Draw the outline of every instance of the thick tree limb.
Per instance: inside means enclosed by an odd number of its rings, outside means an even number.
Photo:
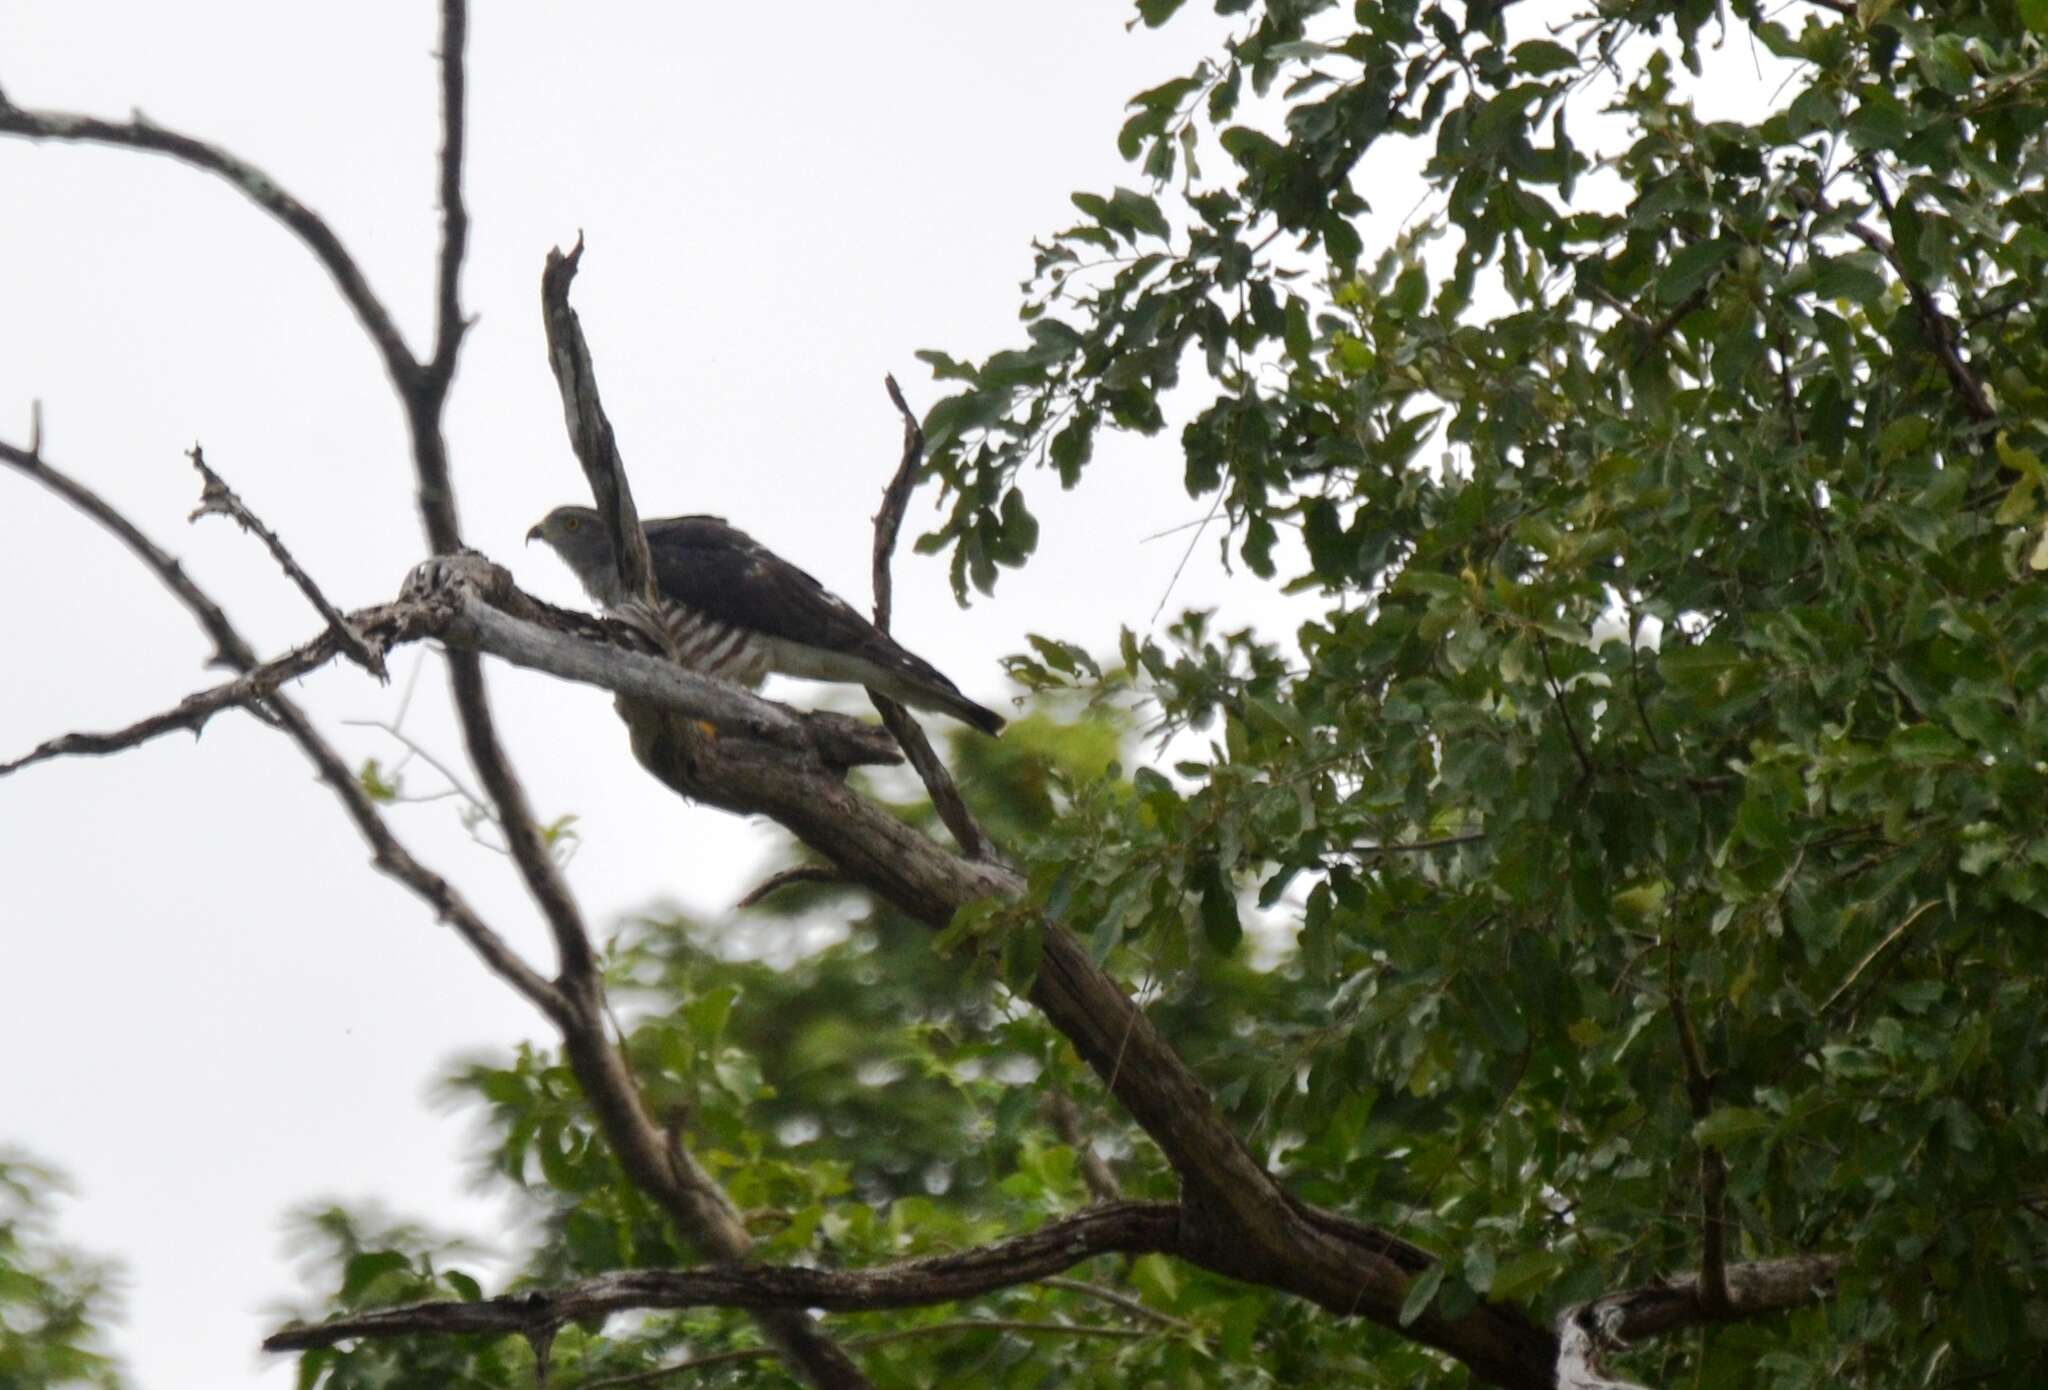
[[[1608,1318],[1618,1338],[1630,1342],[1708,1322],[1743,1320],[1810,1305],[1831,1295],[1843,1258],[1836,1255],[1804,1255],[1728,1265],[1726,1272],[1728,1310],[1720,1319],[1705,1316],[1698,1290],[1698,1275],[1686,1275],[1665,1284],[1607,1295],[1589,1305]]]
[[[477,1302],[443,1301],[395,1307],[274,1334],[263,1343],[267,1351],[302,1350],[353,1338],[428,1333],[528,1333],[629,1309],[717,1307],[760,1309],[820,1308],[833,1312],[874,1311],[955,1302],[1061,1273],[1074,1265],[1106,1253],[1140,1254],[1174,1249],[1180,1222],[1174,1204],[1153,1202],[1093,1208],[1030,1233],[954,1255],[930,1257],[859,1270],[739,1264],[680,1270],[621,1271],[582,1281],[547,1294],[524,1294]]]
[[[187,455],[203,479],[201,503],[188,519],[195,521],[206,515],[226,516],[262,542],[287,575],[326,622],[344,654],[382,681],[389,679],[381,651],[373,647],[327,599],[311,576],[302,568],[274,532],[261,521],[205,461],[202,448],[196,443]]]

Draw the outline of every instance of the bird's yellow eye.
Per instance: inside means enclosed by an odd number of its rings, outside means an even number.
[[[564,524],[565,530],[573,532],[579,528],[580,524],[580,520],[576,518],[573,517],[565,519]]]

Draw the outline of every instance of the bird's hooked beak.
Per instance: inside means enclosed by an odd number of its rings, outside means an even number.
[[[526,543],[530,544],[535,541],[544,539],[543,524],[536,524],[526,533]]]

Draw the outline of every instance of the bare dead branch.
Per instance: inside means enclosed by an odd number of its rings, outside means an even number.
[[[886,486],[880,511],[874,519],[875,541],[872,562],[872,581],[875,625],[887,633],[892,617],[893,583],[891,572],[893,553],[922,462],[925,444],[920,422],[907,403],[893,374],[885,375],[885,390],[902,418],[904,429],[902,453],[898,468]]]
[[[390,1308],[272,1334],[263,1345],[269,1351],[306,1350],[353,1338],[430,1333],[524,1333],[630,1309],[720,1307],[762,1310],[818,1308],[834,1312],[871,1311],[955,1302],[1054,1275],[1101,1254],[1165,1251],[1175,1247],[1180,1216],[1172,1203],[1151,1202],[1094,1208],[1023,1235],[959,1253],[855,1270],[749,1264],[616,1272],[581,1281],[549,1293],[529,1293],[475,1302],[440,1301]]]
[[[276,689],[289,671],[309,658],[311,649],[334,640],[331,632],[266,668],[221,609],[181,569],[176,562],[96,494],[34,456],[0,444],[0,457],[65,497],[115,535],[176,594],[213,638],[224,660],[255,685],[269,687],[261,704],[313,763],[319,775],[337,795],[373,851],[373,865],[404,885],[434,908],[439,918],[451,924],[490,969],[554,1020],[563,1017],[566,999],[556,987],[540,977],[475,913],[452,885],[416,860],[395,837],[353,774],[294,704]]]
[[[41,424],[39,408],[32,433],[33,448],[26,451],[0,442],[0,462],[7,463],[64,498],[121,540],[195,617],[217,648],[211,663],[246,672],[259,664],[256,654],[239,636],[222,610],[185,575],[178,561],[148,540],[136,527],[90,490],[45,463],[40,456]],[[5,120],[10,109],[0,105],[0,130],[6,129]]]
[[[205,515],[225,515],[262,542],[287,575],[326,622],[339,643],[340,650],[381,681],[389,681],[382,652],[371,645],[329,601],[309,574],[302,568],[274,532],[261,521],[205,461],[202,448],[196,443],[187,455],[204,480],[200,505],[188,518],[195,522]]]
[[[735,908],[744,909],[753,907],[784,887],[799,883],[826,884],[842,884],[846,881],[837,871],[823,865],[801,865],[779,871],[738,900]]]
[[[839,768],[900,761],[894,745],[873,727],[830,713],[803,714],[662,659],[617,646],[600,646],[586,638],[602,631],[615,640],[634,630],[627,624],[587,618],[516,597],[529,614],[551,620],[547,626],[504,610],[506,590],[487,577],[481,589],[465,588],[471,579],[451,567],[466,557],[452,557],[422,566],[420,595],[441,584],[453,584],[446,601],[451,605],[437,620],[435,634],[452,645],[496,655],[515,664],[606,689],[710,724],[720,730],[790,751],[813,754],[823,765]],[[475,556],[484,569],[510,582],[505,572]],[[556,625],[558,615],[570,618],[569,624]]]
[[[330,631],[281,657],[253,668],[242,677],[187,696],[171,709],[150,716],[118,730],[103,733],[75,732],[45,741],[27,754],[0,765],[0,777],[41,762],[65,756],[101,756],[134,748],[171,732],[183,730],[198,736],[214,715],[229,708],[243,708],[260,715],[270,697],[286,683],[326,663],[338,653],[338,638]]]
[[[1718,1145],[1701,1142],[1699,1166],[1703,1227],[1701,1267],[1697,1285],[1703,1314],[1712,1320],[1726,1317],[1732,1307],[1726,1280],[1727,1225],[1726,1192],[1728,1174],[1725,1159]],[[1705,1120],[1712,1111],[1712,1080],[1685,1001],[1674,946],[1668,954],[1668,991],[1685,1074],[1685,1087],[1694,1122]]]
[[[437,309],[434,353],[423,374],[429,390],[444,395],[451,381],[462,336],[468,326],[459,306],[459,274],[466,252],[468,220],[462,193],[462,181],[466,120],[466,74],[464,57],[467,18],[465,0],[443,0],[439,58],[441,75],[443,142],[439,172],[439,192],[443,218],[443,236],[437,264]]]
[[[891,733],[901,745],[931,797],[935,810],[963,853],[972,859],[988,859],[991,845],[966,804],[948,770],[935,753],[921,727],[902,705],[872,688],[868,693]],[[891,374],[885,377],[886,392],[904,420],[903,449],[899,465],[884,493],[882,505],[874,520],[872,571],[875,626],[887,634],[892,616],[892,557],[923,455],[924,437],[920,425]]]
[[[552,248],[546,259],[542,281],[542,307],[550,364],[561,394],[571,444],[592,491],[596,508],[604,518],[625,593],[641,596],[653,611],[659,608],[651,551],[639,520],[611,424],[602,406],[590,351],[569,296],[584,248],[581,234],[568,254]]]
[[[1053,1130],[1067,1146],[1077,1154],[1083,1183],[1097,1202],[1112,1203],[1122,1199],[1121,1186],[1114,1174],[1090,1141],[1082,1126],[1079,1110],[1071,1098],[1062,1091],[1051,1091],[1045,1099],[1045,1111]]]
[[[136,111],[128,123],[116,123],[84,115],[22,109],[0,97],[0,134],[18,135],[33,141],[50,140],[116,146],[163,154],[224,179],[266,212],[287,226],[323,265],[375,345],[391,379],[402,393],[411,389],[420,371],[394,321],[371,289],[363,272],[329,226],[266,173],[220,148],[156,125]]]

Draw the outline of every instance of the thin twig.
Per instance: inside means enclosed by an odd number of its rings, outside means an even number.
[[[46,741],[27,754],[0,765],[0,777],[44,761],[66,756],[101,756],[134,748],[171,732],[190,731],[196,738],[214,715],[229,708],[242,708],[259,715],[282,685],[326,663],[337,654],[337,639],[332,630],[282,656],[253,668],[237,679],[188,695],[175,706],[111,732],[73,732]]]
[[[930,795],[936,812],[965,856],[974,861],[990,858],[991,844],[961,796],[951,774],[937,756],[919,724],[901,704],[871,687],[868,693],[892,735],[897,739]],[[888,395],[904,420],[903,449],[899,465],[884,493],[883,503],[875,518],[872,563],[875,626],[886,635],[889,629],[892,603],[891,563],[905,511],[923,458],[924,438],[921,427],[892,376],[884,376]]]
[[[1930,346],[1971,419],[1978,424],[1992,423],[1998,418],[1981,383],[1960,356],[1955,329],[1930,292],[1911,271],[1894,243],[1877,231],[1852,218],[1844,229],[1875,251],[1890,265],[1906,288]],[[1891,198],[1875,168],[1866,160],[1862,165],[1864,180],[1880,210],[1895,224],[1895,209]],[[1826,211],[1826,205],[1814,198],[1815,211]]]
[[[1083,1129],[1078,1108],[1064,1091],[1051,1091],[1044,1101],[1047,1116],[1055,1132],[1065,1144],[1077,1154],[1083,1182],[1097,1202],[1108,1203],[1122,1200],[1123,1194],[1120,1184]]]
[[[1487,832],[1482,830],[1462,833],[1420,841],[1401,842],[1372,845],[1353,845],[1342,853],[1363,856],[1386,854],[1426,852],[1479,842],[1487,838]]]
[[[1195,1330],[1189,1322],[1155,1308],[1128,1294],[1097,1284],[1065,1277],[1054,1277],[1038,1281],[1044,1286],[1078,1294],[1108,1303],[1165,1327],[1184,1333]]]
[[[1875,960],[1900,938],[1922,917],[1939,905],[1939,900],[1930,899],[1918,905],[1859,960],[1855,966],[1821,1005],[1817,1013],[1824,1014],[1830,1011],[1845,995]]]
[[[187,455],[203,479],[201,502],[188,519],[195,522],[207,515],[225,516],[237,523],[244,531],[257,537],[334,633],[342,651],[381,681],[389,679],[382,652],[373,647],[339,610],[334,607],[277,536],[247,506],[205,461],[201,445],[195,444]]]
[[[27,110],[0,99],[0,134],[20,135],[34,141],[51,140],[116,146],[163,154],[224,179],[293,232],[323,265],[377,348],[388,373],[402,392],[411,388],[420,371],[393,319],[369,286],[363,272],[328,225],[262,170],[215,146],[155,125],[138,112],[125,124],[69,113]]]
[[[443,138],[439,174],[443,235],[437,263],[437,305],[434,355],[424,374],[433,391],[444,394],[453,376],[460,341],[467,327],[459,302],[459,277],[467,246],[468,219],[461,191],[466,121],[465,76],[466,6],[463,0],[443,0],[440,50]]]
[[[6,462],[67,500],[118,537],[197,619],[217,649],[212,663],[245,672],[258,665],[258,657],[234,629],[223,612],[185,574],[178,561],[148,540],[132,523],[88,489],[45,463],[40,456],[41,424],[38,409],[32,434],[33,448],[27,451],[0,442],[0,462]],[[0,129],[4,129],[5,108],[0,108]]]
[[[374,865],[431,905],[442,920],[451,924],[491,970],[558,1022],[566,1013],[566,999],[554,985],[537,975],[474,911],[451,884],[413,858],[391,832],[358,780],[292,701],[274,689],[262,701],[285,733],[297,743],[335,794],[372,849]],[[66,498],[120,539],[181,601],[213,639],[227,663],[253,680],[271,681],[297,653],[264,668],[221,608],[182,571],[178,564],[96,494],[33,455],[0,444],[0,456]]]
[[[1581,739],[1571,714],[1562,689],[1555,676],[1548,653],[1547,639],[1539,629],[1536,633],[1539,654],[1547,682],[1559,711],[1575,755],[1584,775],[1590,778],[1594,770],[1586,748]]]
[[[738,909],[747,909],[755,906],[784,887],[799,883],[824,884],[844,884],[846,879],[836,870],[824,865],[801,865],[779,871],[742,897],[734,906]]]

